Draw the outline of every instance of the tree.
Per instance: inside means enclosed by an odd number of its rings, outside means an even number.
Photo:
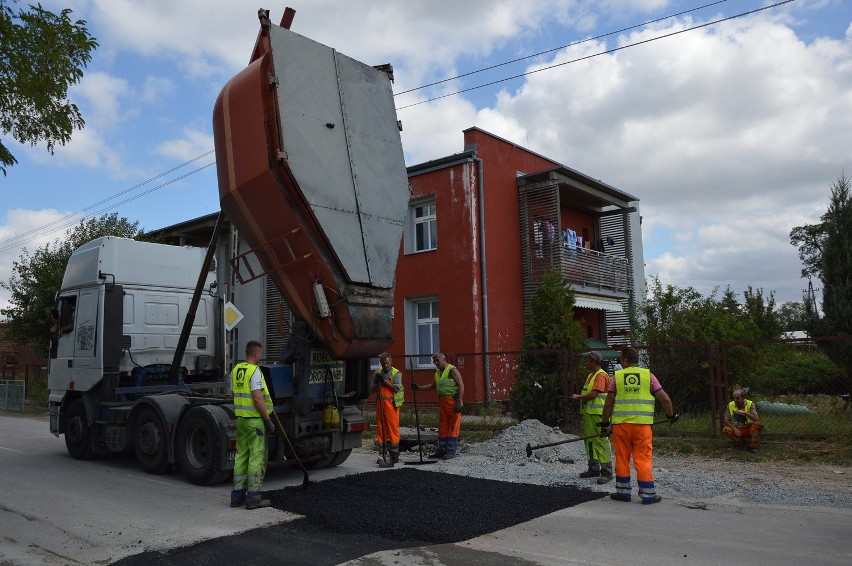
[[[525,353],[520,356],[518,377],[510,392],[510,406],[517,419],[535,418],[544,423],[554,426],[559,424],[563,419],[562,402],[563,395],[562,376],[566,370],[564,353],[574,352],[583,347],[582,328],[574,318],[574,294],[563,274],[558,270],[553,270],[545,275],[540,282],[532,299],[522,344]],[[558,353],[536,353],[535,350],[558,350]]]
[[[805,303],[800,301],[788,301],[779,306],[777,312],[777,318],[783,332],[801,331],[806,329],[806,310]]]
[[[0,287],[10,292],[11,296],[9,306],[0,310],[0,314],[7,319],[6,338],[38,349],[44,346],[47,339],[48,316],[55,303],[55,296],[61,285],[64,271],[71,253],[82,244],[102,236],[114,236],[140,238],[145,234],[138,229],[138,222],[132,222],[114,213],[84,221],[66,232],[65,240],[56,240],[37,249],[31,254],[25,250],[18,260],[12,263],[12,274],[8,282],[0,282]]]
[[[806,301],[807,329],[812,337],[852,335],[852,193],[852,182],[844,173],[832,185],[828,208],[818,224],[795,227],[790,234],[791,244],[799,248],[799,256],[803,263],[802,276],[815,276],[819,278],[822,290],[821,317],[810,301]],[[852,389],[852,341],[819,341],[819,345],[837,365],[848,368],[849,385]]]
[[[37,5],[15,11],[10,5],[18,0],[0,0],[0,132],[10,135],[20,143],[27,143],[32,146],[41,141],[46,141],[48,151],[52,154],[57,143],[63,145],[71,140],[72,131],[84,127],[84,120],[77,106],[67,99],[68,87],[79,82],[97,44],[96,39],[90,35],[83,20],[71,21],[71,9],[64,9],[58,15]],[[0,171],[6,176],[6,168],[18,163],[10,150],[0,141]]]
[[[779,338],[783,331],[779,315],[776,311],[775,304],[774,291],[770,293],[769,298],[764,301],[763,290],[761,289],[754,290],[749,285],[744,292],[744,298],[743,315],[756,326],[759,339],[768,340],[773,340]]]

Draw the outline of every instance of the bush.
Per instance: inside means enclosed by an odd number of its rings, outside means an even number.
[[[753,391],[758,391],[763,395],[800,394],[810,394],[832,392],[841,392],[845,390],[844,383],[845,375],[820,349],[807,352],[794,352],[756,371],[748,383]]]

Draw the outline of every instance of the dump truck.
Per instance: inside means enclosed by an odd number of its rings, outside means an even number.
[[[289,443],[276,436],[269,438],[269,464],[290,465],[297,460],[313,468],[340,465],[361,442],[361,434],[369,426],[356,405],[370,394],[371,360],[390,345],[395,269],[410,194],[391,87],[393,76],[391,65],[369,66],[289,30],[293,12],[288,9],[279,26],[271,23],[268,11],[259,10],[260,30],[248,66],[224,86],[213,108],[213,126],[221,209],[207,249],[105,237],[86,243],[71,254],[57,298],[59,317],[48,371],[50,431],[64,436],[68,453],[81,460],[103,453],[133,453],[144,470],[157,474],[179,468],[188,480],[201,486],[222,482],[232,473],[236,442],[229,373],[251,338],[228,313],[249,317],[262,310],[257,293],[241,292],[260,281],[270,281],[293,313],[292,331],[281,352],[265,352],[262,370]],[[220,230],[226,219],[232,227],[227,238],[241,243],[222,253]]]

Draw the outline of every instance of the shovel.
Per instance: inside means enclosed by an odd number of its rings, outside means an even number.
[[[307,488],[310,482],[307,470],[297,454],[276,412],[274,410],[272,413],[278,427],[275,431],[282,435],[288,445],[296,460],[302,470],[304,475],[303,478],[302,489]]]
[[[437,460],[424,460],[423,455],[423,450],[420,433],[420,426],[418,406],[416,396],[416,390],[412,387],[413,401],[415,409],[417,436],[419,451],[419,461],[406,461],[405,465],[415,465],[432,464],[437,462]],[[412,382],[413,384],[413,377]]]
[[[534,446],[528,443],[526,446],[526,453],[527,457],[531,457],[534,450],[563,444],[576,442],[599,437],[606,436],[600,433],[598,434],[590,435],[582,437]],[[670,422],[668,419],[657,421],[652,423],[652,426]]]

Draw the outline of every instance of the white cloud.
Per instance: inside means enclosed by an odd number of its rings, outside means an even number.
[[[6,211],[5,217],[0,225],[0,281],[8,282],[12,274],[13,262],[18,261],[25,249],[30,253],[62,236],[67,228],[71,226],[79,218],[71,214],[53,209],[30,210],[22,209],[14,209]],[[8,306],[9,295],[7,291],[0,289],[0,309]]]
[[[213,138],[211,134],[202,131],[186,129],[183,133],[183,137],[176,139],[166,140],[159,144],[155,149],[155,153],[177,161],[188,161],[197,157],[201,154],[205,153],[213,149]]]

